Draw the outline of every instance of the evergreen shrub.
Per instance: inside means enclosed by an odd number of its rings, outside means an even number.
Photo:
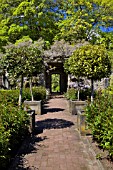
[[[0,90],[0,103],[5,103],[17,106],[18,105],[19,91],[20,90]]]
[[[67,98],[65,99],[72,100],[76,100],[77,98],[77,90],[73,88],[69,88],[65,94],[63,95]]]
[[[77,100],[78,90],[74,88],[69,88],[71,89],[68,89],[66,93],[63,95],[69,100]],[[91,89],[81,89],[79,92],[79,99],[82,100],[87,100],[87,97],[88,99],[91,95]],[[94,98],[96,95],[96,91],[94,94]]]
[[[6,104],[1,103],[0,106],[0,163],[1,169],[6,169],[7,166],[10,161],[11,157],[13,157],[16,153],[18,147],[20,147],[20,145],[24,139],[27,134],[28,134],[29,118],[27,112],[24,111],[20,109],[16,106],[14,106],[9,103],[4,103]]]
[[[86,117],[87,122],[88,126],[92,131],[93,138],[97,141],[100,147],[109,151],[109,155],[113,158],[113,94],[108,93],[110,92],[105,91],[104,93],[100,92],[97,94],[95,99],[93,103],[88,102],[90,103],[87,106],[85,111]]]
[[[29,121],[29,117],[27,113],[23,109],[18,108],[19,89],[14,89],[16,90],[0,90],[0,168],[5,170],[7,167],[12,157],[16,154],[17,150],[17,148],[19,148],[22,142],[28,133]],[[44,100],[46,97],[46,91],[44,87],[33,87],[33,90],[34,100]],[[30,90],[28,87],[27,89],[23,89],[23,93],[22,100],[31,100]]]
[[[32,91],[33,89],[33,94],[34,100],[40,100],[44,101],[46,98],[46,91],[45,87],[39,86],[37,87],[33,87]],[[23,101],[26,100],[30,101],[31,99],[30,89],[29,88],[25,88],[24,90],[23,88],[23,94],[22,99]]]
[[[19,89],[16,89],[12,90],[0,90],[0,103],[10,103],[12,106],[12,104],[16,106],[18,105],[19,91]],[[46,99],[46,91],[45,87],[39,86],[37,87],[33,87],[33,92],[34,100],[42,100],[42,101]],[[25,88],[24,90],[23,88],[22,101],[23,102],[25,101],[23,100],[27,100],[30,101],[31,99],[30,89],[29,88]]]

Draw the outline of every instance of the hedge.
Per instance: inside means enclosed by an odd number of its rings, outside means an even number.
[[[15,106],[15,107],[7,103],[3,104],[0,104],[0,163],[1,169],[5,169],[10,161],[11,157],[16,153],[17,149],[18,148],[25,137],[26,134],[28,134],[29,118],[27,112],[24,111],[19,109],[19,108]]]
[[[0,90],[0,103],[9,103],[17,106],[18,104],[19,93],[19,89],[15,89],[17,90]],[[38,87],[33,87],[33,92],[34,100],[40,100],[44,101],[46,98],[46,89],[44,87],[40,86]],[[25,88],[24,90],[23,88],[22,101],[23,103],[24,101],[25,100],[31,100],[30,88],[29,90],[29,88]]]
[[[29,118],[27,112],[26,113],[23,109],[19,109],[18,107],[18,103],[19,91],[18,89],[14,90],[0,90],[0,168],[5,170],[8,166],[12,157],[15,155],[17,150],[20,146],[22,142],[26,136],[30,132],[28,131],[29,123]],[[34,87],[33,90],[34,99],[37,100],[45,100],[46,96],[46,91],[44,87]],[[25,89],[23,89],[23,92],[22,101],[27,100],[31,100],[31,97],[29,88]]]
[[[38,87],[33,87],[33,92],[34,100],[40,100],[44,101],[46,98],[46,91],[45,87],[40,86]],[[29,90],[29,88],[25,88],[24,90],[23,88],[23,98],[22,96],[24,102],[25,99],[26,100],[31,100],[30,88]]]
[[[109,154],[110,157],[113,158],[113,95],[107,92],[101,93],[103,92],[99,92],[99,93],[96,97],[93,103],[89,103],[86,108],[86,111],[85,111],[87,123],[89,127],[92,131],[93,138],[96,140],[101,148],[108,150]]]
[[[71,89],[68,89],[66,93],[63,95],[69,100],[77,100],[78,90],[74,88],[69,88]],[[79,92],[79,96],[80,100],[87,100],[87,97],[88,99],[91,95],[91,89],[81,89]],[[94,98],[96,94],[97,93],[94,93]]]

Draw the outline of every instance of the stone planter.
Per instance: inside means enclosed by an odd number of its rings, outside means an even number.
[[[40,101],[24,101],[24,106],[26,111],[27,110],[30,108],[31,110],[35,110],[35,114],[37,114],[41,115],[42,105],[41,99]]]
[[[84,113],[84,111],[80,111],[80,109],[77,113],[77,127],[80,133],[80,134],[84,136],[85,135],[91,134],[91,130],[89,129],[87,129],[86,117]]]
[[[85,105],[86,107],[87,101],[76,101],[78,100],[75,101],[69,100],[69,110],[72,115],[76,115],[79,109],[80,111],[84,110]]]
[[[35,110],[28,110],[27,112],[29,116],[30,124],[29,128],[29,132],[32,133],[35,131]]]

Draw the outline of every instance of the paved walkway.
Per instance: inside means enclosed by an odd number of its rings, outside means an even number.
[[[77,130],[76,125],[76,115],[70,115],[68,109],[68,105],[67,101],[63,98],[58,97],[60,98],[54,98],[49,100],[47,104],[45,106],[45,110],[42,115],[37,115],[36,118],[36,133],[32,138],[27,140],[24,144],[16,158],[15,162],[14,162],[12,168],[11,166],[10,170],[102,170],[102,168],[98,161],[96,160],[90,147],[88,146],[87,141],[84,137],[81,138]]]

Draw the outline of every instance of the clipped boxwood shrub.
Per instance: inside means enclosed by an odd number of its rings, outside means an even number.
[[[18,105],[19,91],[20,90],[15,89],[17,90],[0,90],[0,103],[9,103],[14,105]]]
[[[70,89],[69,88],[65,94],[64,94],[67,99],[70,100],[77,100],[77,96],[78,94],[77,89],[71,88]],[[79,92],[79,96],[80,100],[87,100],[87,98],[90,98],[91,94],[91,89],[81,89]],[[94,98],[96,96],[96,92],[94,92]]]
[[[0,90],[0,103],[10,103],[12,106],[12,104],[16,106],[18,105],[19,91],[19,89],[14,89],[16,90]],[[34,100],[40,100],[44,101],[46,98],[46,91],[45,87],[40,86],[38,87],[33,87],[33,92]],[[25,101],[23,100],[27,100],[30,101],[31,99],[30,89],[29,88],[25,88],[24,90],[23,88],[22,101],[23,102]]]
[[[6,130],[4,126],[1,121],[1,118],[0,120],[0,165],[1,169],[5,169],[7,166],[9,162],[10,158],[9,152],[10,148],[10,142],[9,142],[11,134],[10,135],[10,130]]]
[[[67,99],[70,100],[76,100],[77,98],[77,90],[73,88],[69,88],[65,94],[64,94]]]
[[[46,98],[46,91],[45,87],[39,86],[37,87],[33,87],[33,94],[34,100],[40,100],[44,101]],[[22,99],[23,101],[26,100],[30,101],[31,99],[30,89],[29,88],[25,88],[24,90],[23,88],[23,94]]]
[[[45,87],[39,86],[40,87],[35,87],[33,88],[33,92],[34,100],[40,100],[44,101],[46,98],[46,91]]]
[[[1,169],[5,169],[10,161],[11,157],[14,156],[17,150],[17,149],[20,145],[25,137],[28,133],[29,119],[27,112],[25,112],[25,111],[18,108],[18,107],[5,103],[7,104],[0,104],[0,163]]]
[[[7,167],[10,161],[10,160],[15,154],[21,143],[25,137],[29,132],[28,133],[29,121],[29,117],[27,113],[23,109],[19,109],[18,107],[19,89],[14,89],[16,90],[0,90],[0,168],[5,170]],[[33,91],[34,99],[37,100],[44,100],[46,97],[46,91],[44,87],[33,87]],[[31,100],[30,90],[28,87],[27,89],[23,89],[23,97],[22,95],[23,100]]]
[[[103,149],[105,149],[109,151],[109,155],[113,158],[113,96],[106,92],[104,93],[99,92],[99,93],[96,97],[93,103],[91,104],[89,103],[86,108],[86,112],[85,110],[87,122],[87,123],[89,127],[92,131],[93,137]]]

